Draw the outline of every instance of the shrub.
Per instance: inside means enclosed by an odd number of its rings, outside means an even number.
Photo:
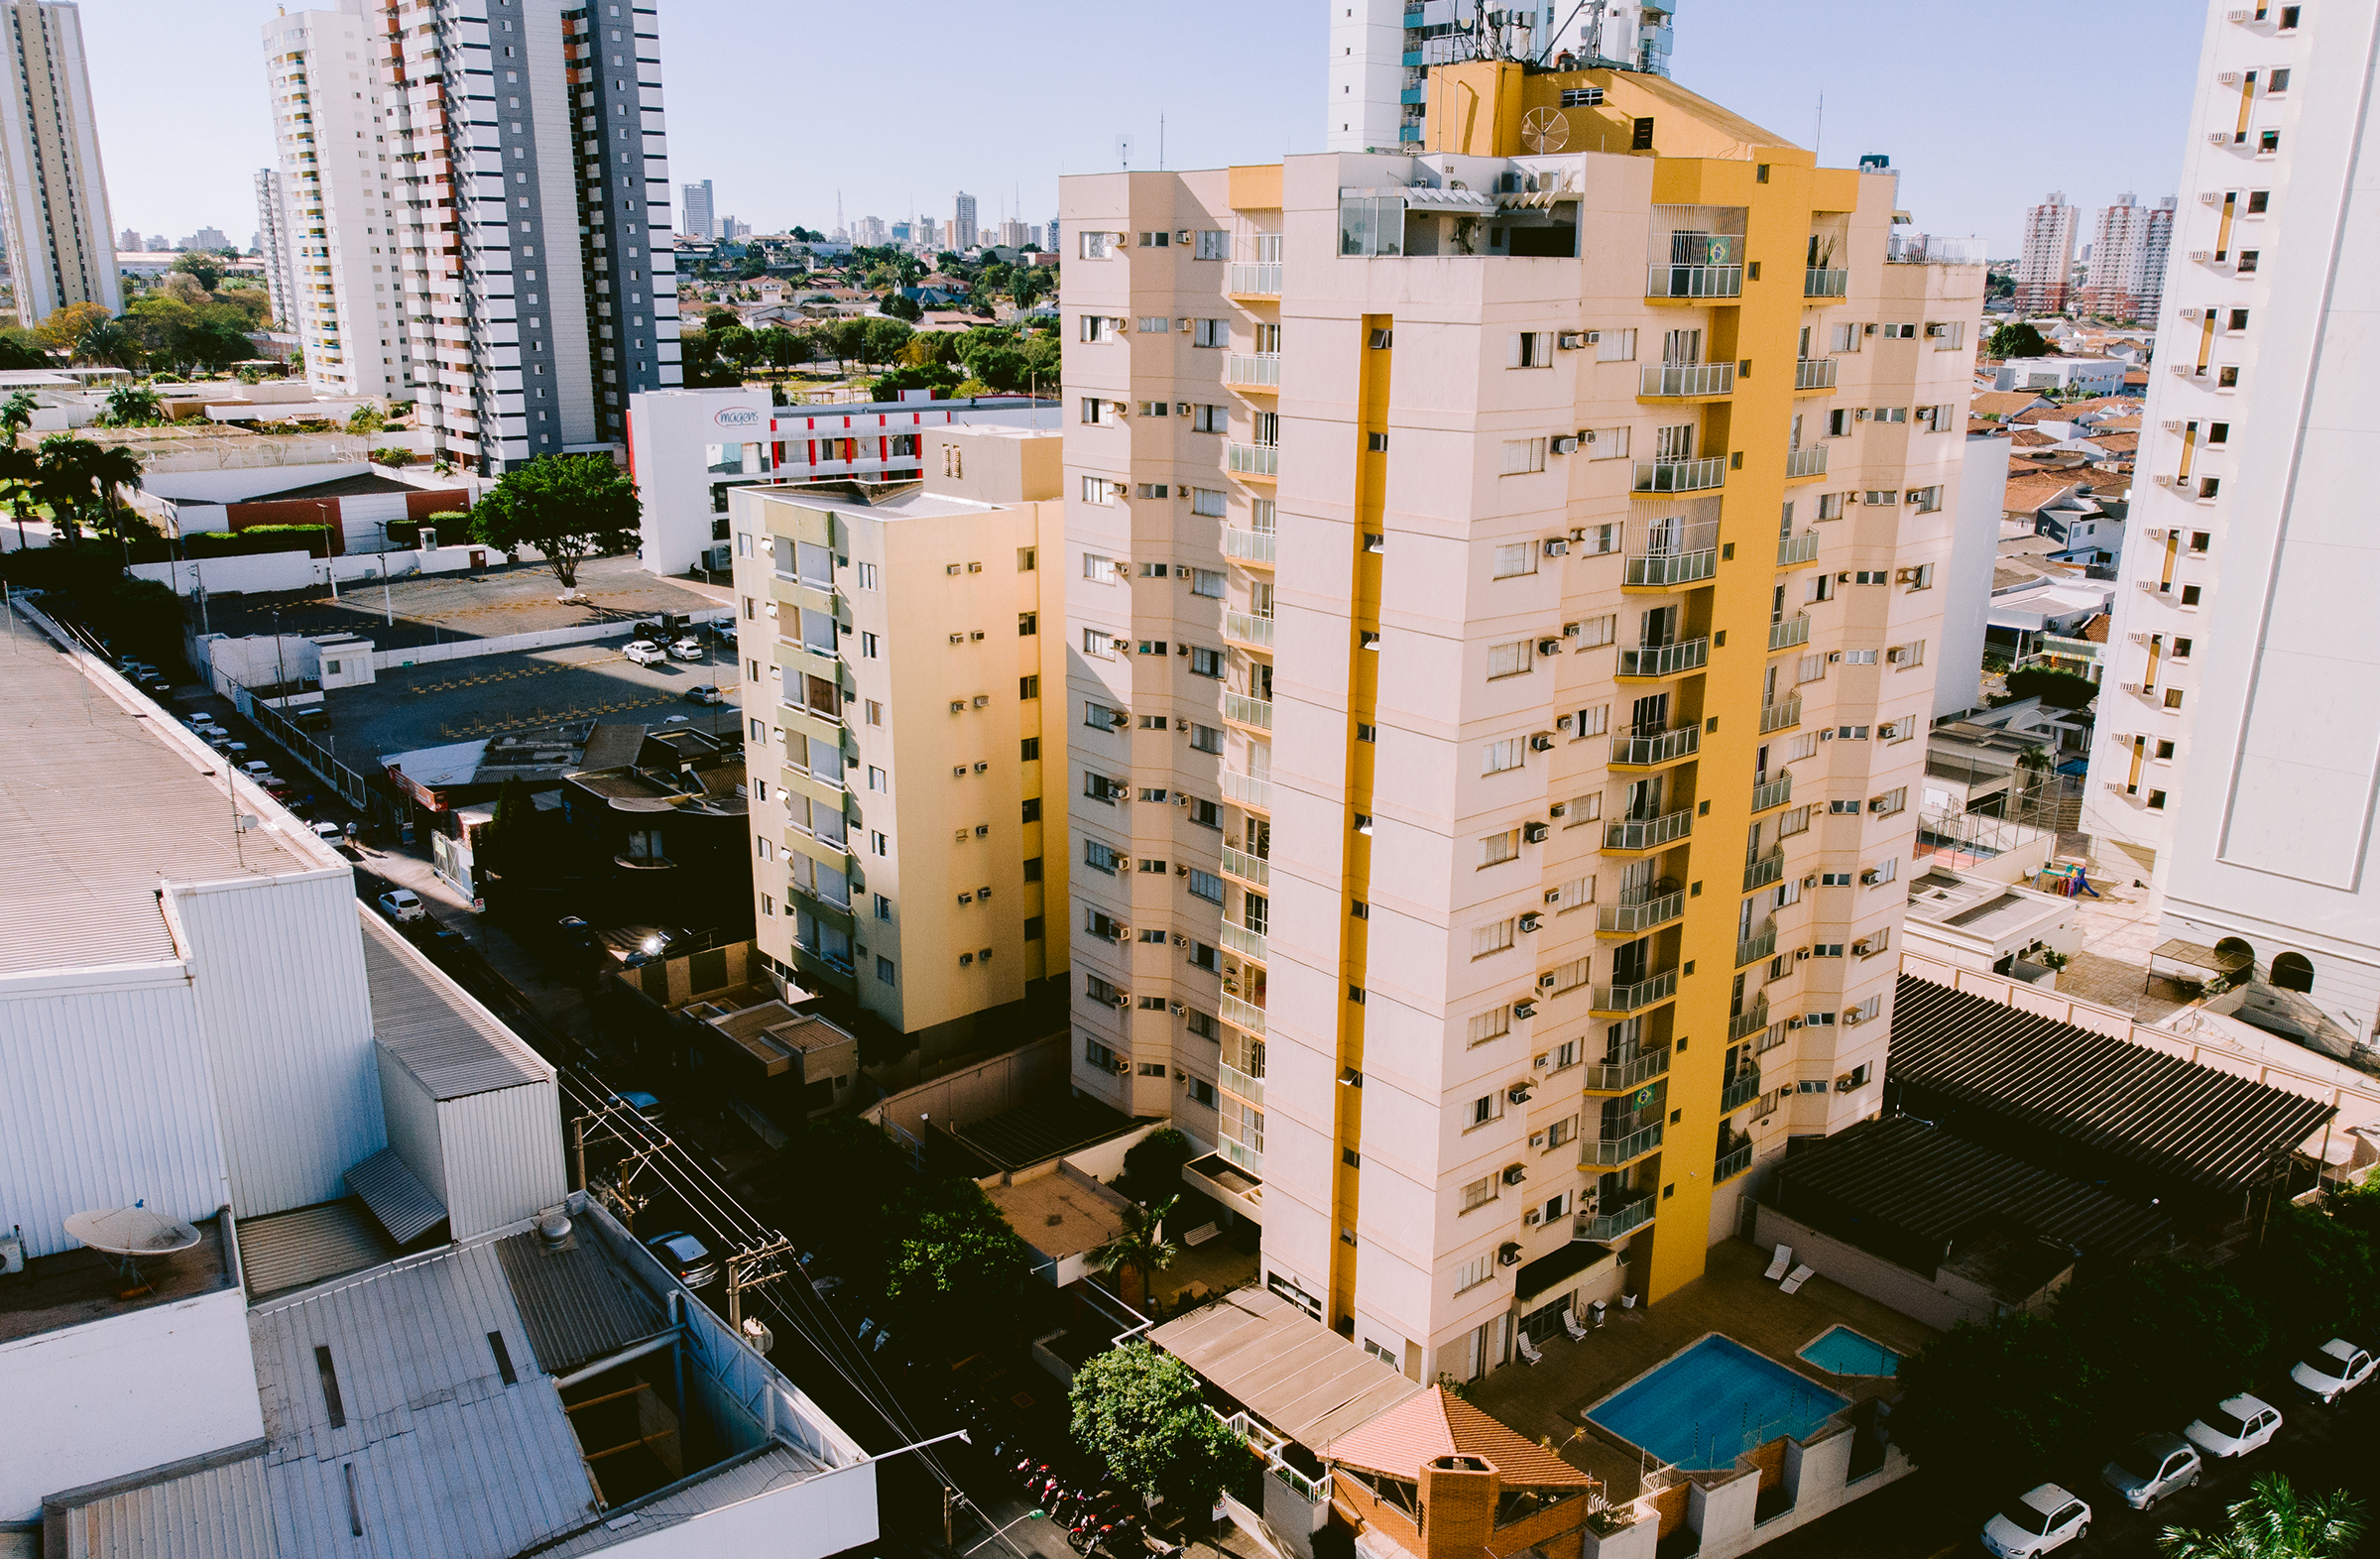
[[[284,551],[306,551],[315,556],[328,556],[328,528],[323,526],[266,525],[228,533],[200,533],[185,538],[185,552],[191,556],[248,555]]]

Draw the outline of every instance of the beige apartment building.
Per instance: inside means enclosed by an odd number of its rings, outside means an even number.
[[[1040,453],[996,429],[948,428],[933,467],[1000,499],[951,495],[920,483],[735,488],[730,496],[760,949],[781,979],[827,997],[829,1013],[912,1038],[928,1059],[1064,1024],[1067,794],[1042,777],[1065,774],[1065,726],[1042,712],[1064,687],[1062,597],[1042,590],[1061,545],[1061,506],[1010,497],[1037,469],[1043,493],[1056,472],[1055,435],[1040,434]]]
[[[1254,1195],[1265,1283],[1418,1379],[1477,1377],[1590,1297],[1661,1297],[1701,1272],[1707,1247],[1738,1229],[1744,1189],[1788,1143],[1877,1112],[1940,615],[1934,572],[1949,553],[1982,268],[1888,261],[1893,180],[1838,169],[1657,76],[1477,60],[1432,70],[1427,137],[1412,155],[1329,154],[1221,171],[1081,176],[1064,180],[1066,466],[1067,700],[1073,826],[1072,917],[1076,1087],[1137,1116],[1168,1116]]]

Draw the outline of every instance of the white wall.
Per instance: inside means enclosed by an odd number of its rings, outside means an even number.
[[[636,1554],[637,1559],[713,1559],[726,1553],[761,1559],[812,1559],[876,1541],[879,1533],[874,1463],[866,1463],[808,1479],[642,1535],[635,1535],[637,1517],[633,1512],[623,1518],[628,1535],[607,1552]]]
[[[1951,554],[1941,567],[1939,587],[1946,592],[1933,714],[1937,718],[1980,703],[1981,666],[2000,519],[2003,512],[2010,446],[2007,436],[1970,436],[1965,439]]]
[[[342,463],[326,462],[299,466],[278,465],[231,469],[157,472],[144,478],[143,490],[160,498],[208,504],[241,502],[298,487],[361,476],[373,468],[366,462]]]

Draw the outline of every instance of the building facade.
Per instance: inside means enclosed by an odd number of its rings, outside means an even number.
[[[950,248],[963,253],[974,248],[978,241],[977,198],[962,190],[955,197],[953,218],[949,235]]]
[[[2015,275],[2014,308],[2018,314],[2064,312],[2071,297],[2078,209],[2067,203],[2064,192],[2052,191],[2045,202],[2028,210],[2023,244]]]
[[[2087,281],[2082,301],[2085,311],[2122,320],[2155,319],[2160,304],[2178,199],[2168,195],[2155,208],[2140,206],[2131,192],[2120,194],[2116,204],[2099,211],[2095,240],[2088,247]]]
[[[295,277],[290,215],[282,174],[277,168],[260,169],[254,179],[259,223],[258,244],[275,323],[284,331],[295,331],[299,305]]]
[[[0,217],[4,217],[6,253],[18,320],[30,327],[68,303],[93,302],[117,313],[123,305],[111,235],[113,229],[76,7],[72,0],[11,0],[5,9],[7,64],[20,90],[0,95]]]
[[[2349,630],[2380,585],[2380,551],[2351,522],[2375,411],[2354,385],[2353,250],[2340,241],[2372,203],[2350,170],[2380,132],[2367,122],[2367,62],[2380,33],[2380,6],[2367,1],[2329,8],[2208,9],[2180,214],[2163,294],[2170,304],[2142,426],[2131,544],[2124,549],[2082,826],[2154,858],[2165,935],[2210,945],[2227,936],[2246,940],[2271,985],[2300,991],[2357,1039],[2371,1033],[2380,1004],[2380,907],[2369,807],[2380,729],[2368,644]]]
[[[681,186],[682,219],[677,231],[685,235],[700,238],[718,237],[713,180],[706,180],[699,182],[688,182]]]
[[[1617,1256],[1627,1292],[1658,1298],[1700,1273],[1708,1244],[1734,1231],[1746,1170],[1876,1109],[1906,865],[1941,618],[1935,571],[1949,555],[1981,267],[1887,263],[1891,180],[1837,169],[1692,95],[1613,70],[1542,73],[1485,60],[1433,69],[1430,89],[1484,108],[1435,120],[1418,156],[1322,154],[1273,167],[1066,180],[1067,553],[1073,680],[1076,1086],[1136,1116],[1161,1115],[1261,1182],[1265,1281],[1421,1379],[1477,1376],[1576,1289],[1561,1276]],[[1524,156],[1516,132],[1540,109],[1584,141],[1650,128],[1642,151]]]

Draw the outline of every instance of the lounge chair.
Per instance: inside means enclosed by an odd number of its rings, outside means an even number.
[[[1795,1293],[1814,1273],[1814,1269],[1806,1263],[1796,1267],[1780,1284],[1780,1291],[1789,1294]]]
[[[1515,1333],[1516,1347],[1521,1356],[1532,1367],[1542,1362],[1543,1356],[1523,1330]]]
[[[1768,1281],[1777,1281],[1786,1274],[1792,1263],[1792,1247],[1781,1244],[1775,1247],[1773,1259],[1762,1275]]]
[[[1589,1330],[1579,1319],[1575,1311],[1566,1308],[1562,1315],[1564,1325],[1574,1342],[1584,1340]]]

